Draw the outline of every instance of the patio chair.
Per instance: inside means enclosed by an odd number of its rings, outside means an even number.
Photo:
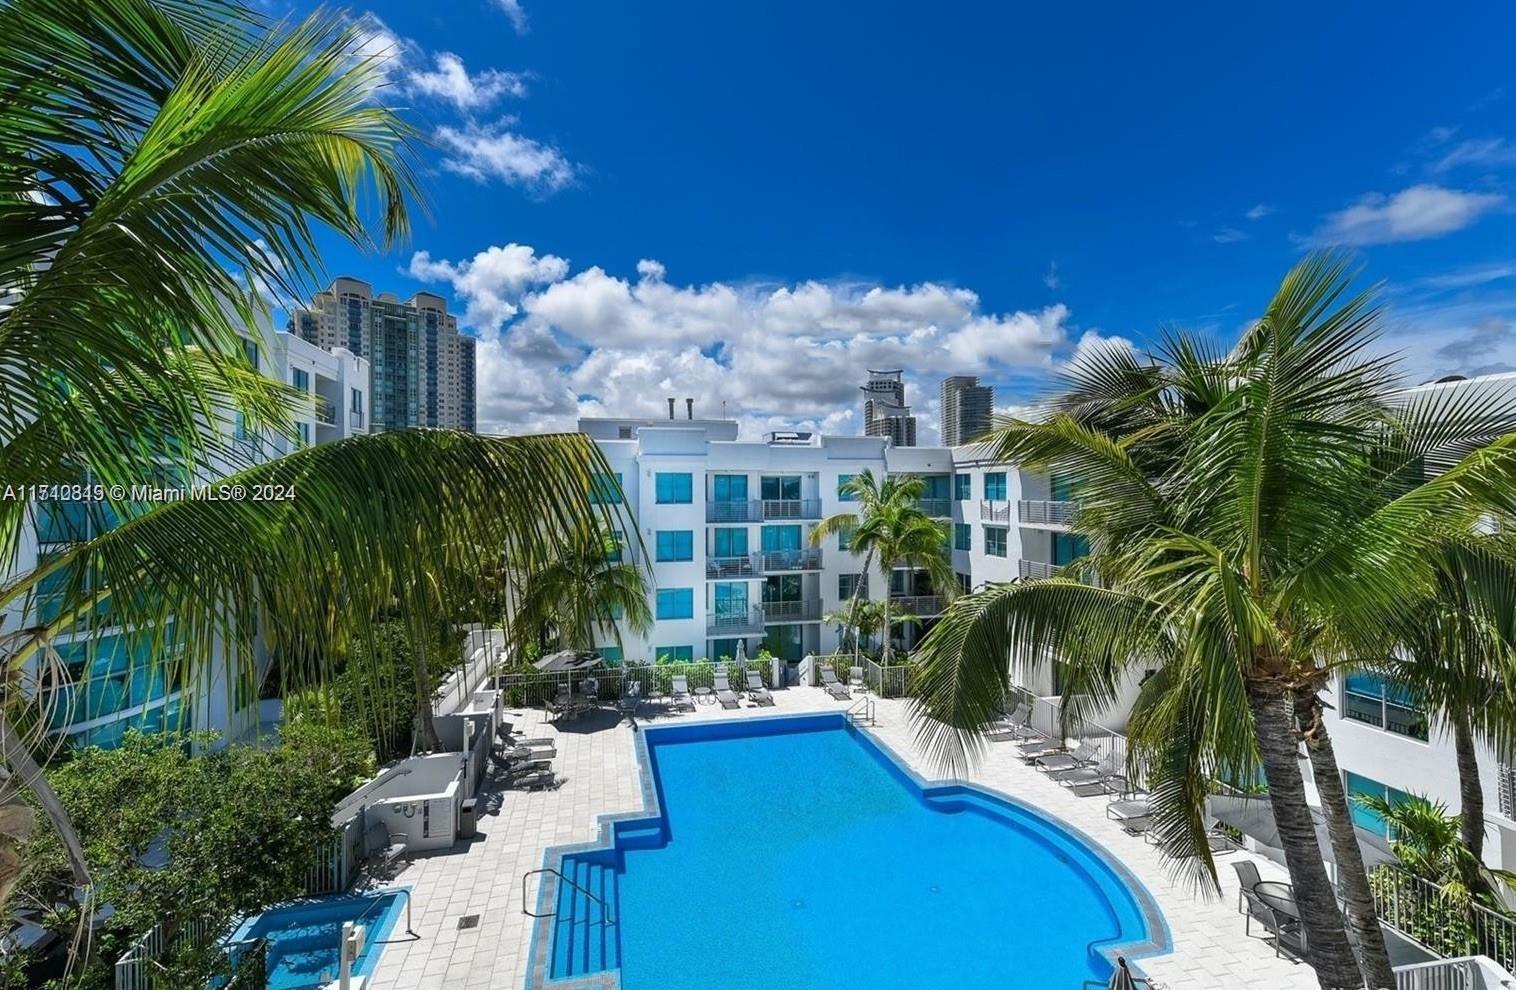
[[[1245,899],[1251,892],[1254,886],[1262,880],[1256,862],[1250,859],[1240,859],[1233,862],[1232,865],[1238,877],[1239,885],[1238,912],[1243,914],[1247,913]]]
[[[598,704],[599,698],[599,683],[597,679],[591,676],[585,678],[581,685],[581,695],[583,702],[587,705],[593,705]]]
[[[863,693],[867,693],[867,686],[865,681],[863,668],[854,666],[849,668],[848,686]]]
[[[1241,847],[1232,836],[1221,829],[1219,823],[1212,823],[1207,829],[1205,835],[1207,847],[1212,854],[1223,854],[1238,851]],[[1156,846],[1163,846],[1162,840],[1155,833],[1148,832],[1144,837],[1149,844]]]
[[[1076,756],[1070,753],[1058,752],[1035,758],[1032,762],[1033,768],[1045,774],[1056,774],[1096,766],[1096,761]]]
[[[624,713],[635,713],[642,699],[642,685],[640,681],[631,681],[627,686],[618,702],[618,708]]]
[[[713,676],[715,695],[724,709],[737,709],[740,705],[738,697],[730,685],[727,672],[723,669],[715,672]]]
[[[1029,763],[1043,757],[1067,751],[1067,746],[1064,740],[1060,738],[1043,738],[1045,739],[1026,740],[1018,744],[1018,753],[1021,759]]]
[[[1035,738],[1034,730],[1030,728],[1031,708],[1026,702],[1016,705],[1010,714],[999,716],[985,735],[992,741],[1012,741]]]
[[[1245,916],[1245,935],[1251,937],[1251,922],[1256,919],[1273,938],[1277,958],[1289,955],[1303,960],[1307,953],[1307,936],[1299,920],[1272,908],[1255,895],[1251,887],[1242,891],[1247,908]]]
[[[1152,811],[1149,801],[1144,797],[1125,796],[1107,804],[1106,817],[1117,822],[1129,835],[1140,835],[1148,831],[1150,825]]]
[[[1085,796],[1093,794],[1118,794],[1128,789],[1128,782],[1123,775],[1112,773],[1098,766],[1085,766],[1050,775],[1060,784],[1079,796]]]
[[[846,686],[839,681],[833,668],[828,664],[823,664],[820,669],[820,676],[822,685],[833,698],[839,700],[846,700],[851,698],[851,694]]]
[[[386,880],[393,877],[397,866],[401,861],[408,858],[408,850],[405,833],[392,833],[383,821],[376,820],[364,833],[364,858],[372,871],[377,867],[376,874]],[[376,817],[379,812],[372,812]]]
[[[772,694],[764,685],[760,673],[755,669],[748,669],[745,674],[746,680],[746,691],[749,699],[756,704],[771,706],[775,704]]]
[[[513,788],[528,790],[555,789],[563,782],[553,771],[550,765],[543,764],[533,766],[511,777],[507,785]]]
[[[688,686],[686,674],[673,675],[670,695],[674,707],[687,707],[693,711],[694,702]]]

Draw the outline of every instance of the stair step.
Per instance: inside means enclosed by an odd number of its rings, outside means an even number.
[[[551,972],[554,980],[597,973],[620,968],[620,937],[618,925],[612,922],[619,922],[619,877],[614,864],[583,858],[567,857],[560,866],[566,879],[560,880],[555,908],[557,915],[554,922]]]

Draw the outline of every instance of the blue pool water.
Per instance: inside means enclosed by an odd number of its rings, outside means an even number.
[[[321,987],[337,978],[339,941],[343,922],[360,920],[369,929],[364,948],[353,971],[359,975],[371,974],[383,947],[380,943],[389,938],[402,907],[402,894],[389,892],[375,895],[335,897],[291,904],[271,909],[243,924],[233,936],[234,941],[266,940],[268,947],[268,990],[304,990]]]
[[[695,988],[820,990],[1020,987],[1061,990],[1108,977],[1111,966],[1099,949],[1168,940],[1156,908],[1144,914],[1142,895],[1080,837],[1027,808],[972,787],[921,787],[873,742],[837,715],[716,723],[645,730],[648,759],[662,815],[616,823],[614,847],[564,855],[561,870],[610,905],[607,911],[567,884],[559,884],[555,917],[543,922],[552,949],[550,977],[559,980],[619,968],[623,990],[682,990]]]

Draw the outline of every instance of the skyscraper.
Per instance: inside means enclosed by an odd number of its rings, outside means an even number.
[[[296,310],[290,321],[289,331],[324,348],[343,347],[369,361],[371,372],[372,429],[376,431],[418,426],[476,430],[475,339],[458,333],[456,317],[448,313],[444,298],[422,291],[403,302],[391,292],[375,295],[370,283],[339,276],[326,291],[315,294],[311,309]]]
[[[941,441],[944,446],[952,447],[974,442],[990,429],[994,400],[994,386],[980,385],[977,376],[952,376],[942,380],[940,388],[941,422]]]
[[[860,389],[865,393],[864,410],[864,432],[866,436],[889,437],[896,447],[915,447],[917,441],[916,420],[905,400],[905,388],[901,370],[869,370],[870,380]]]

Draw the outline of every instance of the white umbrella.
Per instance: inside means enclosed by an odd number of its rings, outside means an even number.
[[[735,652],[735,662],[739,665],[745,664],[746,660],[745,639],[739,639]]]
[[[1268,797],[1249,795],[1213,795],[1208,800],[1209,811],[1217,820],[1234,828],[1263,845],[1273,848],[1282,848],[1282,842]],[[1393,853],[1376,836],[1354,827],[1365,868],[1371,870],[1380,865],[1398,861]],[[1318,808],[1311,808],[1313,823],[1324,861],[1336,865],[1336,859],[1324,815]]]

